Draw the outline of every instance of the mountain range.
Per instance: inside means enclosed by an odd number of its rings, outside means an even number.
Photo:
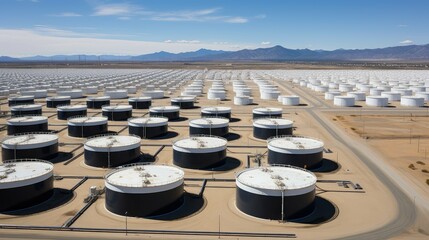
[[[66,55],[44,56],[34,56],[30,57],[16,58],[5,56],[0,56],[0,62],[18,62],[47,61],[128,61],[136,62],[157,61],[166,61],[399,61],[403,60],[408,61],[424,61],[429,60],[429,44],[424,45],[413,45],[371,49],[339,49],[331,51],[323,50],[297,49],[289,49],[278,45],[273,47],[253,49],[245,49],[237,51],[229,51],[202,49],[193,52],[171,53],[163,51],[154,53],[134,56],[100,55]]]

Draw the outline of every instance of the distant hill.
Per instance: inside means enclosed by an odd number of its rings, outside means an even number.
[[[199,59],[199,58],[204,59],[209,56],[217,55],[227,53],[229,52],[218,50],[201,49],[193,52],[188,52],[178,53],[176,54],[163,51],[150,54],[143,55],[132,57],[131,60],[138,61],[184,61],[188,60]]]
[[[44,56],[36,56],[20,58],[13,58],[5,56],[0,57],[0,62],[33,61],[133,61],[137,62],[152,61],[391,61],[395,60],[416,61],[425,61],[429,60],[429,44],[425,45],[415,45],[401,46],[373,49],[339,49],[331,51],[321,50],[299,49],[289,49],[278,45],[270,48],[246,49],[235,51],[227,51],[203,49],[191,52],[171,53],[163,51],[149,54],[134,56],[98,55],[66,55]]]

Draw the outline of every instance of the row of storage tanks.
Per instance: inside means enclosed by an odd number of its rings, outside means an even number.
[[[321,79],[312,77],[302,78],[286,78],[283,75],[283,80],[290,81],[302,87],[305,87],[319,93],[324,93],[325,100],[333,101],[333,104],[337,106],[348,107],[355,106],[357,101],[365,101],[366,106],[385,107],[394,102],[400,102],[400,106],[415,107],[423,107],[429,99],[429,94],[425,81],[397,81],[391,80],[387,81],[377,80],[336,79]]]
[[[97,135],[107,131],[108,118],[115,119],[107,114],[102,117],[72,116],[67,118],[69,135],[76,137],[89,137],[84,144],[84,158],[86,164],[95,167],[119,167],[109,172],[105,177],[106,196],[105,201],[106,207],[109,211],[121,215],[144,217],[162,214],[180,206],[183,202],[185,174],[181,168],[210,170],[225,163],[227,156],[227,137],[231,112],[231,107],[215,107],[201,108],[201,118],[189,121],[189,136],[172,142],[174,166],[138,164],[140,156],[141,138],[151,138],[164,134],[168,128],[168,121],[178,117],[180,108],[189,106],[177,104],[172,106],[164,106],[161,110],[145,118],[128,118],[129,136],[109,135]],[[252,110],[253,116],[253,134],[255,138],[267,140],[269,166],[265,167],[247,168],[236,175],[236,208],[249,215],[267,219],[284,219],[301,217],[313,211],[317,176],[305,169],[314,169],[322,164],[324,143],[320,140],[306,137],[293,136],[293,122],[282,118],[282,108],[256,108]],[[0,211],[6,211],[30,205],[48,198],[53,190],[53,166],[50,162],[39,160],[27,160],[34,158],[50,160],[58,153],[58,135],[47,132],[34,134],[34,131],[47,131],[47,118],[42,116],[18,116],[8,120],[8,132],[13,134],[2,141],[2,158],[7,161],[0,166],[0,191],[3,196]],[[195,96],[187,93],[181,97]],[[21,189],[25,189],[25,197],[20,197],[24,194]],[[211,85],[221,87],[221,83]],[[171,115],[169,109],[175,109]],[[134,204],[137,200],[142,204]]]

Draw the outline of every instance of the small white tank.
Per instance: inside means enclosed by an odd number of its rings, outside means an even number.
[[[282,104],[284,105],[293,106],[298,106],[300,104],[300,100],[299,96],[283,96],[282,100]]]
[[[334,99],[334,105],[336,106],[347,107],[351,107],[355,105],[355,99],[354,97],[342,96],[335,96]]]
[[[387,97],[379,96],[367,96],[366,99],[366,105],[369,106],[380,107],[384,107],[388,105],[389,101]]]
[[[416,107],[420,107],[424,106],[424,98],[420,97],[412,96],[402,96],[401,99],[401,103],[400,101],[401,106]]]
[[[364,92],[349,92],[348,91],[347,96],[352,97],[356,98],[355,99],[355,101],[365,101],[366,95],[366,93]]]

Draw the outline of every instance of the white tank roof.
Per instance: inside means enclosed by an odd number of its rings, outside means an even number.
[[[273,137],[267,140],[268,144],[268,149],[279,152],[290,154],[308,154],[315,153],[323,151],[324,145],[322,141],[311,138],[306,137],[292,136],[281,136],[279,137]]]
[[[172,102],[192,102],[196,99],[194,97],[186,96],[179,96],[181,97],[176,97],[171,99]]]
[[[68,125],[77,126],[83,126],[81,125],[88,126],[92,126],[96,125],[107,124],[108,120],[108,118],[106,117],[93,117],[79,116],[77,117],[73,117],[68,119]]]
[[[288,166],[271,166],[267,167],[262,167],[246,169],[237,174],[236,181],[237,187],[249,192],[260,195],[277,196],[282,196],[282,191],[284,196],[293,196],[307,193],[314,190],[317,179],[315,175],[309,171],[299,168]]]
[[[50,97],[47,97],[46,100],[49,101],[60,101],[69,100],[72,98],[69,96],[54,96]]]
[[[88,96],[87,101],[104,101],[112,99],[109,97],[111,96],[99,96],[95,97],[89,97]]]
[[[290,128],[293,126],[293,122],[290,120],[279,118],[258,118],[260,119],[253,120],[253,125],[254,127],[263,128],[275,129],[276,128]]]
[[[87,106],[85,105],[67,105],[63,106],[58,106],[57,109],[59,111],[80,111],[87,110]]]
[[[140,118],[132,118],[128,120],[128,124],[131,126],[138,127],[154,127],[166,125],[168,124],[168,118],[162,117],[142,117]]]
[[[229,119],[223,118],[201,118],[197,119],[194,119],[189,122],[189,126],[199,128],[215,127],[213,128],[227,127],[229,123]]]
[[[155,107],[151,107],[150,110],[152,112],[175,112],[180,110],[180,107],[178,106],[153,106]]]
[[[280,114],[282,113],[282,109],[280,108],[274,108],[266,107],[268,108],[263,107],[265,108],[257,108],[253,109],[253,113],[258,114]]]
[[[223,107],[207,107],[202,109],[201,111],[205,113],[230,113],[231,111],[231,107],[225,107],[221,106]]]
[[[173,149],[178,151],[192,153],[200,153],[215,152],[220,151],[226,149],[227,145],[227,140],[223,138],[214,136],[189,136],[191,137],[184,138],[173,142]]]
[[[129,136],[113,135],[108,135],[106,136],[95,137],[89,139],[85,142],[84,147],[86,150],[102,152],[115,152],[129,150],[135,148],[140,147],[141,138],[133,135]]]
[[[55,134],[34,134],[30,133],[28,134],[18,135],[14,136],[10,136],[4,139],[2,143],[2,147],[4,148],[11,149],[27,149],[38,148],[52,145],[53,144],[58,143],[58,136]]]
[[[135,102],[143,102],[150,101],[153,99],[150,97],[133,97],[128,99],[130,100],[128,101]]]
[[[154,165],[135,164],[131,165],[127,165],[118,169],[114,170],[105,176],[106,187],[114,191],[125,193],[142,193],[140,194],[159,192],[169,190],[182,185],[184,181],[184,172],[180,169],[176,167],[163,165]]]
[[[38,110],[42,108],[42,106],[38,104],[25,104],[27,105],[23,105],[11,106],[10,109],[13,110],[21,111],[24,110]]]
[[[4,189],[20,187],[28,185],[37,183],[47,179],[53,175],[53,164],[47,161],[37,160],[24,159],[20,160],[9,161],[0,164],[0,189]]]
[[[13,96],[8,98],[8,100],[13,100],[11,101],[18,100],[31,100],[35,98],[35,96],[33,95],[24,95],[22,96]]]
[[[108,106],[104,106],[102,107],[102,111],[117,112],[128,111],[132,111],[132,106],[130,105],[110,105]]]
[[[36,124],[47,123],[48,122],[48,118],[44,116],[25,116],[21,117],[17,117],[13,118],[7,120],[8,125],[13,125],[17,126],[24,125],[31,125]]]

